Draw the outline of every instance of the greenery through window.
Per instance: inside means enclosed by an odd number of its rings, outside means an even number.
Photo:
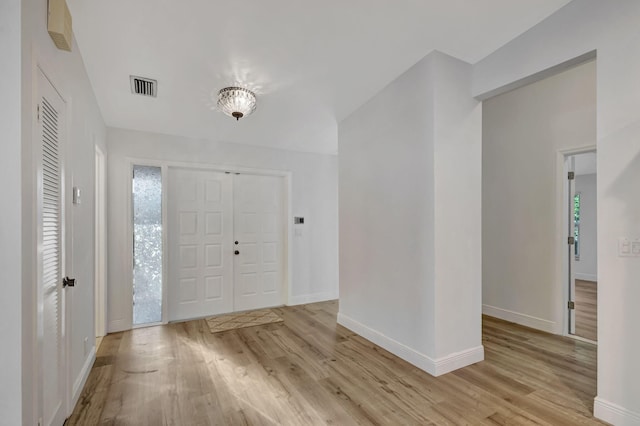
[[[581,201],[581,197],[580,193],[576,193],[574,197],[574,236],[575,240],[574,247],[575,260],[579,260],[580,254],[580,231]]]

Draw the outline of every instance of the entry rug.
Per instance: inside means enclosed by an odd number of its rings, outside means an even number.
[[[206,321],[209,327],[211,333],[216,333],[236,329],[274,323],[283,322],[284,320],[271,309],[264,309],[260,310],[257,310],[239,313],[235,313],[206,318]]]

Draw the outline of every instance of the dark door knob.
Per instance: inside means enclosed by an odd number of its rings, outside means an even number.
[[[72,278],[67,277],[63,278],[63,287],[68,287],[66,286],[73,287],[75,286],[75,279],[73,278]]]
[[[237,245],[240,243],[237,241],[235,241],[235,244]]]
[[[234,254],[237,255],[239,255],[241,253],[237,250],[235,250]]]

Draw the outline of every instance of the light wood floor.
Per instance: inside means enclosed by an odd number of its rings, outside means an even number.
[[[576,320],[576,324],[575,335],[592,340],[597,342],[597,283],[589,281],[577,280],[575,281],[576,301],[575,299]]]
[[[483,319],[483,341],[487,360],[436,379],[346,329],[336,325],[337,301],[278,309],[285,322],[211,335],[204,320],[134,330],[107,336],[103,341],[86,386],[68,425],[305,425],[326,424],[341,425],[364,424],[396,425],[463,424],[524,424],[574,425],[601,424],[591,418],[596,390],[596,350],[594,345],[567,338],[553,336],[488,317]]]

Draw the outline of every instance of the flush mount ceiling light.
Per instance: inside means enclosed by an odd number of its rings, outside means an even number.
[[[218,94],[218,100],[217,105],[219,109],[227,115],[233,117],[237,120],[252,113],[256,107],[256,97],[254,93],[247,89],[239,87],[227,87],[220,90]]]

